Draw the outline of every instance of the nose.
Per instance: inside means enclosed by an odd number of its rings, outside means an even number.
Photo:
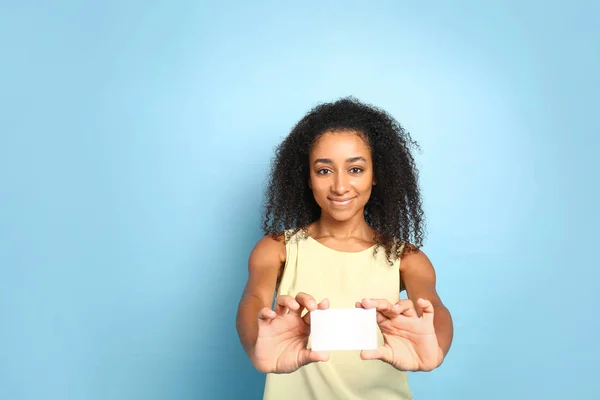
[[[349,186],[346,174],[336,173],[334,176],[331,189],[333,193],[337,195],[341,195],[345,194],[348,190],[348,186]]]

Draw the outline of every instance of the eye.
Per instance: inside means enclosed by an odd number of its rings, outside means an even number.
[[[319,175],[324,175],[330,172],[328,169],[320,169],[315,172]]]
[[[363,169],[359,167],[354,167],[350,169],[350,172],[356,174],[363,172]]]

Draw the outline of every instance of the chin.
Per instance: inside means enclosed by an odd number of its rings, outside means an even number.
[[[357,210],[327,210],[326,212],[329,217],[334,220],[338,222],[345,222],[355,217],[359,211]]]

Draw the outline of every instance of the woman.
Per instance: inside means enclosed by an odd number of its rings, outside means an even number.
[[[351,98],[317,106],[301,120],[277,149],[268,186],[263,225],[265,235],[256,245],[249,258],[249,277],[238,309],[237,328],[242,344],[254,366],[266,376],[264,399],[412,399],[405,371],[429,371],[439,366],[449,350],[453,335],[452,318],[436,291],[436,275],[430,260],[420,249],[423,239],[423,214],[416,170],[410,147],[415,144],[405,130],[385,112]],[[380,348],[376,350],[329,352],[317,352],[310,349],[310,310],[347,307],[376,308]],[[407,299],[400,299],[401,290],[406,290]]]

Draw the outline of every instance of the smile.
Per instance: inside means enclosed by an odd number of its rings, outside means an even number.
[[[329,201],[333,204],[331,205],[340,206],[344,206],[349,204],[354,198],[353,196],[353,198],[341,199],[335,199],[329,198]]]

